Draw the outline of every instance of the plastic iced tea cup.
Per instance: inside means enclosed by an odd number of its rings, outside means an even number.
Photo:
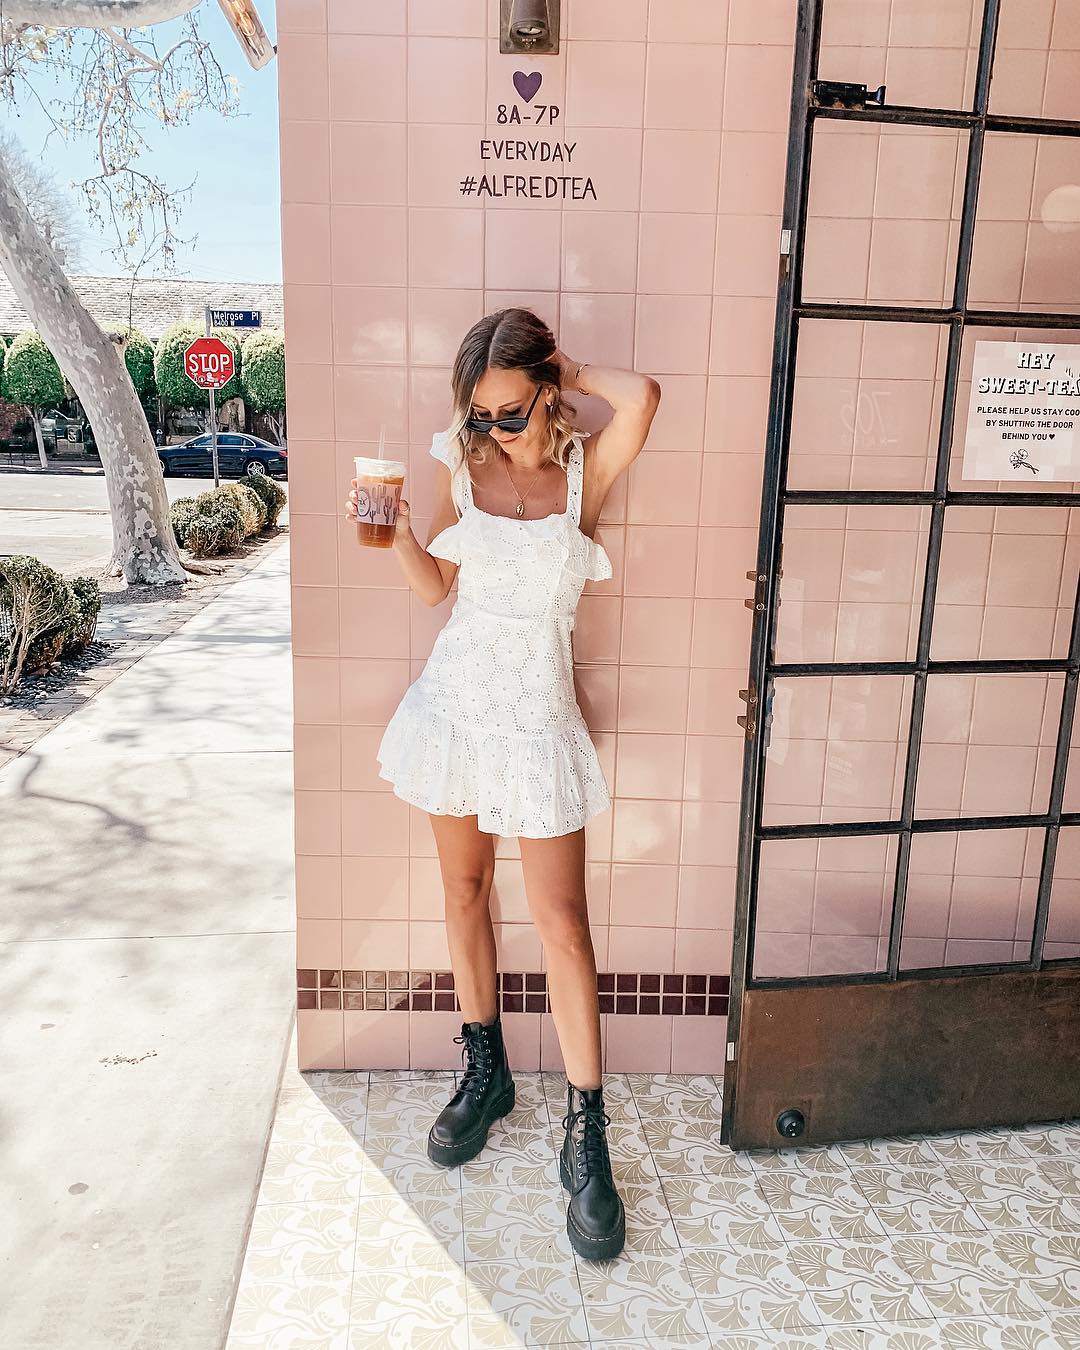
[[[355,457],[357,535],[359,544],[371,547],[388,548],[393,545],[399,503],[407,466],[402,462],[368,457]]]

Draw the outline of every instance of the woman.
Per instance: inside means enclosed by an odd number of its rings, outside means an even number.
[[[530,911],[544,946],[551,1006],[569,1083],[559,1175],[570,1194],[566,1228],[574,1249],[589,1259],[610,1259],[624,1246],[625,1214],[612,1177],[605,1130],[596,970],[586,910],[584,824],[611,804],[607,785],[575,697],[570,636],[583,583],[612,576],[610,560],[593,537],[605,498],[644,444],[661,395],[657,381],[632,371],[575,363],[558,350],[548,326],[528,309],[509,308],[485,317],[465,335],[452,370],[453,417],[449,431],[436,435],[430,452],[442,464],[427,549],[413,537],[407,502],[402,502],[393,546],[411,589],[430,606],[442,602],[458,579],[458,599],[419,679],[408,689],[385,731],[377,757],[397,795],[429,813],[440,862],[449,949],[464,1023],[460,1038],[468,1062],[460,1084],[430,1130],[427,1152],[440,1165],[459,1165],[482,1150],[491,1123],[513,1109],[514,1087],[503,1043],[496,988],[496,953],[488,900],[494,869],[494,835],[518,838]],[[615,410],[609,425],[586,439],[573,429],[566,393],[575,390],[603,397]],[[355,519],[355,480],[346,513]]]

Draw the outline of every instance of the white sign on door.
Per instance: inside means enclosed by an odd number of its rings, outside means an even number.
[[[1075,433],[1080,416],[1080,346],[987,341],[977,341],[975,348],[963,463],[964,480],[1019,481],[1080,481],[1080,440]]]

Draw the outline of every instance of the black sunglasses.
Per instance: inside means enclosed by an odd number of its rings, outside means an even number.
[[[471,416],[465,423],[465,428],[471,432],[488,433],[496,427],[503,431],[515,434],[523,432],[528,425],[532,412],[543,386],[538,386],[533,399],[526,414],[522,415],[489,420]]]

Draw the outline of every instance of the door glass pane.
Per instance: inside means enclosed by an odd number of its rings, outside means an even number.
[[[868,821],[898,818],[901,809],[912,687],[911,676],[873,676],[806,677],[774,680],[764,731],[765,771],[763,821],[765,825],[803,823]]]
[[[1067,656],[1080,562],[1080,537],[1068,534],[1073,508],[1012,506],[992,507],[947,507],[944,523],[931,646],[932,660],[984,659],[988,660],[1057,658]]]
[[[1037,814],[1047,811],[1064,681],[1061,674],[936,675],[928,676],[915,802],[917,818]]]
[[[753,963],[754,978],[772,978],[872,972],[885,968],[895,875],[896,837],[876,835],[815,840],[768,840],[761,847]]]
[[[1061,828],[1058,839],[1044,947],[1044,959],[1049,960],[1080,956],[1080,827]]]
[[[968,140],[967,130],[820,120],[814,124],[802,283],[803,300],[814,301],[943,306],[952,299],[960,209]]]
[[[806,320],[799,326],[787,484],[795,489],[927,490],[933,487],[948,332],[934,324]]]
[[[916,644],[927,547],[928,508],[914,506],[790,507],[785,512],[782,571],[774,653],[778,662],[911,660]]]
[[[886,82],[888,103],[955,108],[970,108],[973,95],[976,51],[983,5],[981,0],[940,0],[933,5],[904,0],[857,0],[824,0],[819,78],[865,83],[872,88]]]
[[[1002,0],[990,94],[990,111],[998,114],[1073,119],[1080,119],[1080,20],[1074,0],[1060,0],[1054,5],[1023,0]]]
[[[918,833],[912,837],[900,959],[903,969],[1023,961],[1029,958],[1039,874],[1045,832],[1042,828]]]

